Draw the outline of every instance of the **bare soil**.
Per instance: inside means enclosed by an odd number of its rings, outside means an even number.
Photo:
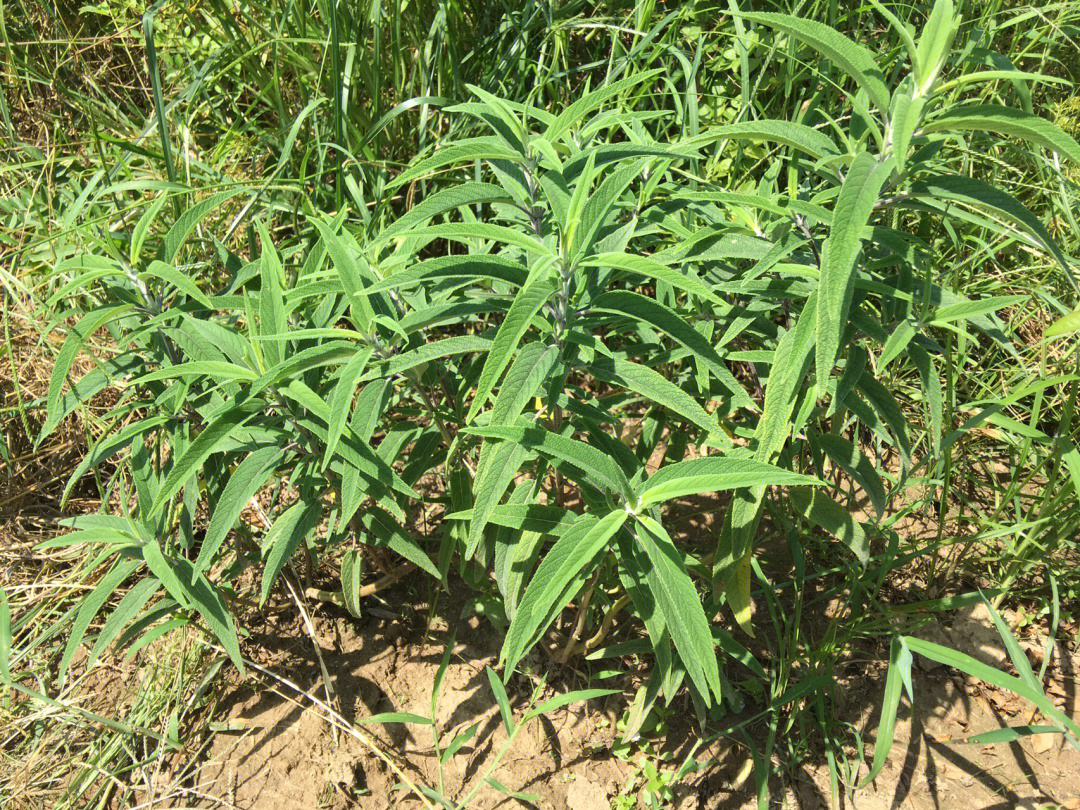
[[[499,636],[481,616],[462,619],[452,626],[436,617],[429,628],[423,600],[403,589],[358,621],[332,608],[315,610],[315,630],[336,703],[345,719],[376,744],[379,755],[344,731],[335,732],[325,713],[302,693],[327,700],[312,641],[296,627],[269,627],[250,641],[261,647],[265,667],[296,682],[299,692],[261,676],[233,686],[226,700],[229,730],[218,732],[198,760],[178,769],[196,776],[162,788],[155,807],[222,807],[249,810],[422,807],[387,764],[389,758],[413,784],[439,785],[437,759],[429,730],[421,726],[364,724],[364,719],[381,712],[430,713],[432,685],[449,635],[456,629],[457,639],[435,713],[445,743],[476,722],[479,730],[444,767],[444,796],[457,801],[478,782],[507,738],[483,668],[497,659]],[[1008,744],[977,746],[963,742],[971,735],[1005,726],[1041,722],[1025,702],[945,668],[925,663],[914,670],[915,712],[903,701],[891,760],[872,786],[840,797],[840,806],[872,809],[1080,808],[1080,754],[1047,734]],[[610,752],[627,698],[621,694],[561,709],[522,731],[493,776],[510,790],[535,796],[531,802],[510,798],[485,785],[470,806],[564,808],[646,807],[638,763],[648,755],[664,771],[678,768],[697,734],[690,705],[677,699],[667,736],[638,743],[623,760]],[[739,810],[756,806],[747,749],[722,739],[695,753],[708,766],[685,777],[674,789],[672,805],[679,810]],[[776,759],[780,776],[772,780],[773,806],[808,810],[831,807],[828,767],[812,756],[793,767]],[[844,717],[861,731],[875,728],[884,673],[856,665],[842,680]],[[989,662],[1002,663],[1005,655],[992,642],[985,616],[975,609],[927,632]],[[1075,638],[1059,642],[1047,678],[1047,691],[1063,710],[1080,717]],[[590,686],[581,674],[567,667],[555,674],[548,694]],[[525,676],[511,681],[510,698],[519,714],[533,684]],[[1037,662],[1040,643],[1026,644]],[[538,660],[536,670],[552,667],[549,661]]]

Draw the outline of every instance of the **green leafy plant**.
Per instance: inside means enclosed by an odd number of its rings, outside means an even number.
[[[163,196],[148,204],[127,242],[58,263],[56,300],[76,301],[79,319],[59,351],[47,402],[46,435],[83,399],[116,379],[125,383],[106,430],[71,480],[94,468],[107,471],[106,492],[120,513],[77,518],[53,544],[91,544],[113,567],[79,609],[58,676],[60,680],[108,593],[133,576],[141,581],[110,614],[95,641],[95,651],[197,620],[241,666],[235,607],[266,603],[285,576],[359,614],[367,597],[415,570],[448,587],[453,569],[492,606],[487,615],[505,632],[499,663],[505,681],[539,645],[558,661],[646,652],[653,664],[632,716],[637,725],[687,685],[702,721],[766,688],[775,707],[791,703],[789,688],[824,689],[827,656],[810,679],[792,687],[790,666],[770,673],[723,625],[727,614],[748,637],[754,635],[752,582],[769,583],[758,564],[763,522],[783,537],[841,543],[847,603],[872,604],[897,551],[896,521],[910,510],[912,485],[936,488],[947,513],[956,443],[985,424],[1037,439],[1004,410],[1055,385],[1075,385],[1075,374],[1015,380],[1008,399],[957,401],[962,352],[979,344],[1016,354],[999,312],[1026,305],[1027,295],[962,296],[942,283],[933,233],[959,223],[1050,258],[1075,287],[1071,264],[1042,222],[1013,195],[962,170],[965,140],[985,132],[1080,163],[1080,144],[1051,123],[1024,110],[969,96],[986,82],[1042,80],[1018,69],[964,72],[966,61],[950,62],[960,21],[950,0],[938,0],[917,41],[890,10],[873,3],[901,43],[907,65],[879,65],[870,51],[821,22],[772,13],[736,13],[739,30],[780,32],[790,48],[823,59],[830,86],[812,90],[791,119],[750,118],[658,139],[635,100],[658,70],[615,76],[556,111],[470,87],[471,100],[444,109],[485,134],[446,140],[389,182],[361,220],[313,213],[291,234],[256,218],[246,252],[203,231],[204,219],[243,190],[229,189],[186,208],[151,252],[148,237],[165,210]],[[743,146],[764,151],[767,163],[736,190],[711,184],[709,167]],[[695,497],[717,516],[715,535],[683,531],[669,506]],[[67,387],[71,364],[104,327],[98,370]],[[1072,459],[1071,408],[1065,411],[1052,453]],[[394,195],[437,181],[438,187],[401,212]],[[315,588],[322,561],[340,568],[340,588]],[[615,625],[643,630],[642,636],[604,647]],[[732,686],[727,670],[753,675],[754,688]],[[563,631],[552,627],[573,604]],[[254,503],[258,524],[242,517]]]

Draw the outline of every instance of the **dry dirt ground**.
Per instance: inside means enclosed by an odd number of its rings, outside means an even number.
[[[392,590],[385,605],[358,619],[316,609],[313,626],[341,714],[376,746],[380,755],[345,731],[334,731],[324,712],[299,692],[263,676],[235,685],[227,698],[228,729],[218,732],[199,760],[175,763],[189,778],[161,788],[154,808],[238,808],[242,810],[312,810],[322,808],[422,807],[386,762],[390,761],[413,784],[439,785],[438,767],[429,729],[419,726],[363,724],[364,718],[382,712],[430,713],[430,690],[452,628],[458,634],[435,714],[446,741],[479,720],[479,730],[444,767],[445,796],[458,800],[477,782],[506,738],[484,669],[498,657],[498,635],[477,616],[451,627],[436,619],[428,633],[427,613]],[[1043,734],[1010,744],[975,746],[962,742],[970,735],[1008,725],[1040,722],[1022,701],[943,668],[921,664],[914,673],[916,712],[903,705],[890,763],[872,786],[840,798],[840,806],[872,809],[1080,808],[1080,753]],[[646,807],[637,765],[646,754],[672,753],[661,769],[675,770],[687,753],[695,730],[678,719],[693,715],[690,706],[677,702],[670,735],[633,749],[627,761],[609,753],[625,698],[619,695],[563,709],[523,730],[493,776],[509,790],[534,795],[532,803],[507,797],[485,786],[469,806],[480,808],[538,807],[577,810]],[[734,810],[756,806],[746,749],[724,740],[697,752],[696,759],[711,765],[684,778],[673,790],[676,810]],[[262,648],[266,668],[294,681],[304,693],[327,699],[311,638],[269,627],[250,641]],[[774,806],[808,810],[831,807],[827,767],[812,758],[773,781]],[[931,627],[928,634],[987,661],[1001,663],[1004,657],[980,608],[955,616],[950,624]],[[1047,683],[1050,695],[1076,718],[1080,713],[1075,677],[1080,661],[1072,639],[1059,643]],[[875,727],[881,677],[844,677],[844,713],[859,731]],[[584,679],[567,668],[549,692],[586,687]],[[519,711],[532,687],[525,679],[511,683],[510,699]]]

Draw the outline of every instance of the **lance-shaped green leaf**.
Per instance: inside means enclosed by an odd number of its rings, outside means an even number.
[[[633,531],[636,541],[652,565],[644,571],[646,582],[689,677],[706,703],[711,703],[710,694],[719,702],[721,695],[718,665],[708,621],[702,606],[702,601],[687,572],[680,553],[662,526],[654,520],[644,515],[638,515]]]
[[[543,384],[548,381],[559,359],[559,348],[554,344],[535,342],[526,345],[521,348],[502,382],[491,413],[489,425],[503,425],[512,424],[527,404],[537,393]]]
[[[496,506],[491,512],[489,518],[490,523],[524,532],[529,531],[558,536],[569,530],[578,516],[572,511],[551,505],[534,503],[509,503]],[[446,520],[471,520],[473,516],[472,509],[466,509],[446,515]]]
[[[752,13],[742,12],[742,17],[777,29],[803,42],[821,54],[851,77],[867,94],[878,109],[884,111],[889,108],[889,92],[872,53],[829,26],[815,20],[776,13]]]
[[[780,452],[792,429],[791,418],[812,355],[817,293],[813,293],[808,299],[794,327],[780,338],[765,393],[764,407],[755,432],[756,447],[754,459],[770,464]],[[725,518],[718,541],[714,564],[714,580],[717,585],[729,583],[737,565],[746,558],[759,517],[766,486],[757,485],[749,488],[747,496],[734,499]],[[737,612],[746,610],[746,606],[734,606]]]
[[[349,417],[353,398],[358,382],[366,367],[373,353],[373,349],[365,348],[358,351],[344,367],[331,395],[330,402],[330,418],[328,424],[328,438],[323,463],[324,470],[333,455]]]
[[[569,251],[570,258],[577,259],[585,251],[589,250],[597,233],[605,221],[609,213],[621,196],[635,179],[641,175],[650,159],[646,158],[618,167],[603,180],[593,193],[589,195],[581,211],[580,224],[574,229]]]
[[[194,567],[197,572],[206,571],[212,563],[221,545],[252,498],[271,476],[284,453],[280,447],[268,446],[257,449],[246,456],[229,476],[224,489],[215,506]]]
[[[90,469],[129,445],[136,439],[168,422],[168,418],[164,416],[155,416],[145,419],[131,422],[115,434],[102,437],[83,458],[68,480],[61,498],[61,506],[65,506],[72,489],[81,477]]]
[[[549,431],[538,425],[524,424],[520,423],[510,426],[494,426],[465,428],[462,433],[511,441],[576,466],[603,488],[612,493],[627,495],[631,493],[630,486],[622,470],[609,455],[587,443]]]
[[[213,305],[209,298],[199,289],[195,282],[172,266],[158,260],[153,260],[144,272],[138,275],[143,276],[149,276],[158,278],[166,282],[208,309],[212,309]]]
[[[1071,281],[1076,285],[1071,265],[1043,223],[1028,209],[1008,193],[979,179],[957,175],[938,175],[920,179],[912,184],[909,192],[913,197],[933,201],[942,200],[960,203],[997,214],[1027,231],[1048,251],[1065,271]]]
[[[342,560],[340,572],[343,600],[346,608],[350,614],[357,618],[361,616],[360,600],[361,580],[363,568],[363,559],[356,549],[350,549],[345,552]]]
[[[494,184],[478,182],[467,182],[444,189],[428,196],[421,202],[409,210],[371,240],[372,246],[378,246],[396,237],[403,236],[408,231],[438,215],[464,206],[511,199],[504,189]]]
[[[913,67],[919,92],[924,95],[930,90],[946,59],[959,25],[955,15],[952,0],[936,0],[929,18],[923,28],[916,50]]]
[[[856,556],[860,562],[865,565],[869,558],[869,545],[863,528],[854,518],[849,511],[838,504],[821,491],[805,491],[795,490],[790,495],[791,500],[809,521],[843,542]]]
[[[139,376],[131,380],[133,385],[141,385],[151,382],[169,379],[184,378],[190,380],[197,376],[207,376],[219,383],[224,383],[255,380],[258,375],[249,368],[225,361],[200,360],[177,363]]]
[[[191,206],[181,214],[167,232],[163,240],[161,257],[166,264],[174,264],[177,254],[184,243],[197,226],[214,210],[233,197],[248,190],[240,186],[213,196]]]
[[[479,160],[504,160],[514,162],[522,162],[522,156],[504,143],[501,139],[493,136],[482,136],[460,140],[438,149],[429,157],[420,161],[399,176],[389,184],[388,190],[392,191],[404,184],[425,176],[445,166]]]
[[[488,442],[483,443],[477,465],[474,486],[473,518],[470,524],[465,553],[466,559],[471,559],[482,538],[491,512],[502,498],[524,460],[526,455],[524,448],[515,442]]]
[[[163,586],[155,577],[146,577],[137,582],[125,595],[109,616],[98,635],[84,666],[85,670],[88,671],[112,641],[116,639],[122,630],[130,624],[145,605]]]
[[[231,615],[220,592],[206,581],[203,574],[195,572],[190,562],[182,558],[172,558],[164,555],[157,541],[153,540],[142,546],[143,558],[151,572],[162,584],[170,595],[184,608],[194,607],[207,624],[211,632],[218,640],[240,672],[245,673],[240,653],[237,632]]]
[[[816,478],[788,471],[770,464],[743,457],[717,456],[707,456],[674,463],[664,467],[644,481],[637,489],[641,508],[663,501],[695,494],[747,487],[820,485],[824,482]]]
[[[851,476],[868,495],[875,510],[879,516],[883,516],[887,501],[887,495],[880,475],[863,452],[851,442],[844,438],[831,433],[818,435],[817,440],[833,462]]]
[[[437,579],[441,579],[439,571],[428,556],[394,519],[389,513],[377,506],[370,506],[360,519],[360,525],[372,535],[376,546],[388,548]]]
[[[929,133],[947,131],[990,131],[1019,138],[1028,142],[1043,146],[1080,164],[1080,143],[1051,122],[1022,110],[987,104],[951,108],[923,124],[922,133]]]
[[[284,272],[279,257],[264,223],[259,219],[258,224],[262,254],[259,261],[260,267],[261,287],[259,301],[259,332],[262,339],[262,350],[267,366],[272,367],[281,362],[285,354],[285,337],[279,337],[287,332],[287,323],[284,302]]]
[[[756,410],[756,406],[736,380],[717,353],[705,338],[677,315],[674,311],[655,300],[629,291],[616,290],[601,294],[592,303],[592,309],[611,312],[647,322],[689,350],[707,366],[730,391],[734,406]]]
[[[488,280],[505,282],[519,287],[524,286],[528,278],[528,270],[519,262],[498,255],[477,254],[473,255],[455,255],[438,257],[421,262],[394,274],[369,288],[368,293],[445,279],[475,280],[480,281]]]
[[[92,591],[84,597],[75,616],[58,669],[57,683],[62,685],[65,681],[69,666],[92,621],[106,601],[138,566],[138,561],[121,559],[104,575]]]
[[[718,421],[701,407],[696,400],[674,383],[647,366],[612,357],[601,359],[589,366],[590,372],[598,379],[611,385],[624,387],[673,412],[705,431],[710,436],[719,437],[722,433]]]
[[[910,84],[906,83],[894,95],[890,114],[889,133],[893,155],[898,171],[903,172],[912,136],[921,118],[926,102],[924,97],[913,97]]]
[[[529,283],[515,298],[492,343],[476,386],[476,392],[465,421],[471,422],[483,407],[489,395],[502,373],[510,363],[521,339],[528,329],[533,317],[555,292],[557,284],[549,277],[544,275]]]
[[[221,445],[229,439],[230,435],[255,414],[251,409],[236,406],[228,409],[205,427],[183,454],[175,462],[158,492],[157,497],[148,514],[152,517],[157,515],[197,471],[210,455],[217,451]]]
[[[691,141],[696,144],[710,142],[721,139],[763,141],[774,142],[797,149],[818,159],[839,154],[839,150],[833,140],[819,130],[801,123],[767,119],[754,121],[745,121],[711,128]]]
[[[367,382],[371,380],[390,377],[399,374],[403,374],[431,362],[464,353],[490,351],[493,342],[487,338],[475,335],[461,335],[431,342],[397,355],[393,355],[367,371],[360,377],[359,382]]]
[[[543,558],[523,597],[508,631],[500,655],[500,661],[505,664],[506,675],[512,672],[523,655],[536,643],[553,620],[570,601],[587,576],[594,560],[627,519],[628,514],[620,508],[609,513],[599,520],[589,514],[581,516],[570,531],[563,535]]]
[[[681,271],[651,257],[626,253],[606,252],[583,259],[580,265],[588,267],[611,267],[656,281],[666,282],[675,288],[699,297],[722,308],[726,309],[730,306],[716,295],[708,285],[694,274],[690,266],[684,266]]]
[[[344,291],[348,297],[352,320],[357,329],[366,334],[372,329],[372,321],[375,313],[368,296],[373,279],[368,272],[361,272],[362,257],[354,256],[344,241],[336,232],[336,225],[317,218],[312,220],[330,257]]]
[[[610,99],[658,75],[661,70],[652,70],[636,73],[629,77],[604,85],[585,94],[566,107],[548,127],[543,136],[546,141],[554,142],[591,112],[597,109]]]
[[[265,604],[281,570],[306,536],[317,523],[321,513],[321,504],[317,499],[309,503],[299,502],[290,507],[277,518],[262,540],[262,546],[267,556],[260,589],[260,604]]]
[[[76,357],[89,337],[100,328],[107,323],[121,317],[134,310],[134,304],[120,304],[99,308],[85,315],[68,334],[60,351],[55,359],[47,396],[47,413],[50,424],[57,419],[61,393],[66,378]]]
[[[869,152],[861,152],[855,159],[850,167],[836,202],[832,224],[822,252],[820,281],[817,300],[816,338],[817,350],[816,361],[820,386],[830,373],[835,361],[843,334],[847,326],[848,314],[853,294],[857,259],[861,250],[862,232],[869,219],[879,194],[895,163],[890,157],[882,161]]]

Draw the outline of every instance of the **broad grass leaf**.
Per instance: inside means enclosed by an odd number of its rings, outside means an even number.
[[[0,587],[0,680],[6,683],[11,681],[10,670],[10,663],[13,641],[10,605],[8,597],[4,589]]]
[[[1049,698],[1040,690],[1033,690],[1021,679],[989,666],[966,654],[926,641],[905,635],[903,642],[913,652],[945,665],[1004,690],[1012,692],[1034,704],[1046,718],[1055,724],[1058,728],[1069,732],[1067,738],[1074,747],[1080,749],[1077,739],[1080,735],[1080,726],[1069,717],[1055,707]]]
[[[580,516],[570,531],[560,537],[543,558],[527,588],[505,638],[499,659],[505,666],[504,680],[512,673],[523,655],[536,643],[553,620],[572,598],[587,576],[594,560],[627,519],[628,513],[618,508],[598,520],[592,515]]]
[[[357,719],[356,722],[363,724],[409,724],[429,726],[434,725],[431,719],[415,714],[404,712],[384,712]]]
[[[504,685],[495,672],[489,665],[485,669],[490,687],[495,697],[505,729],[508,735],[512,734],[514,729],[514,723],[513,712]]]
[[[777,13],[755,13],[741,12],[740,17],[778,29],[813,48],[846,73],[864,90],[878,109],[883,111],[888,110],[890,94],[872,53],[829,26],[816,20]]]
[[[878,725],[878,732],[870,771],[858,786],[865,787],[874,781],[884,766],[892,747],[894,737],[897,711],[904,685],[912,680],[910,673],[912,656],[906,643],[912,639],[898,637],[892,640],[881,713]]]
[[[834,207],[833,223],[823,248],[821,260],[821,275],[817,299],[816,338],[816,362],[819,384],[831,373],[847,324],[848,314],[853,294],[857,260],[862,248],[862,234],[883,186],[892,171],[894,162],[890,159],[881,160],[869,152],[861,152],[851,164]]]
[[[931,326],[940,326],[960,320],[974,320],[989,313],[995,312],[1001,309],[1017,306],[1028,301],[1031,296],[1023,295],[991,296],[980,299],[942,306],[924,316]]]
[[[522,722],[547,714],[572,703],[591,700],[619,693],[618,689],[599,689],[595,688],[569,692],[558,695],[540,704],[526,715]]]

